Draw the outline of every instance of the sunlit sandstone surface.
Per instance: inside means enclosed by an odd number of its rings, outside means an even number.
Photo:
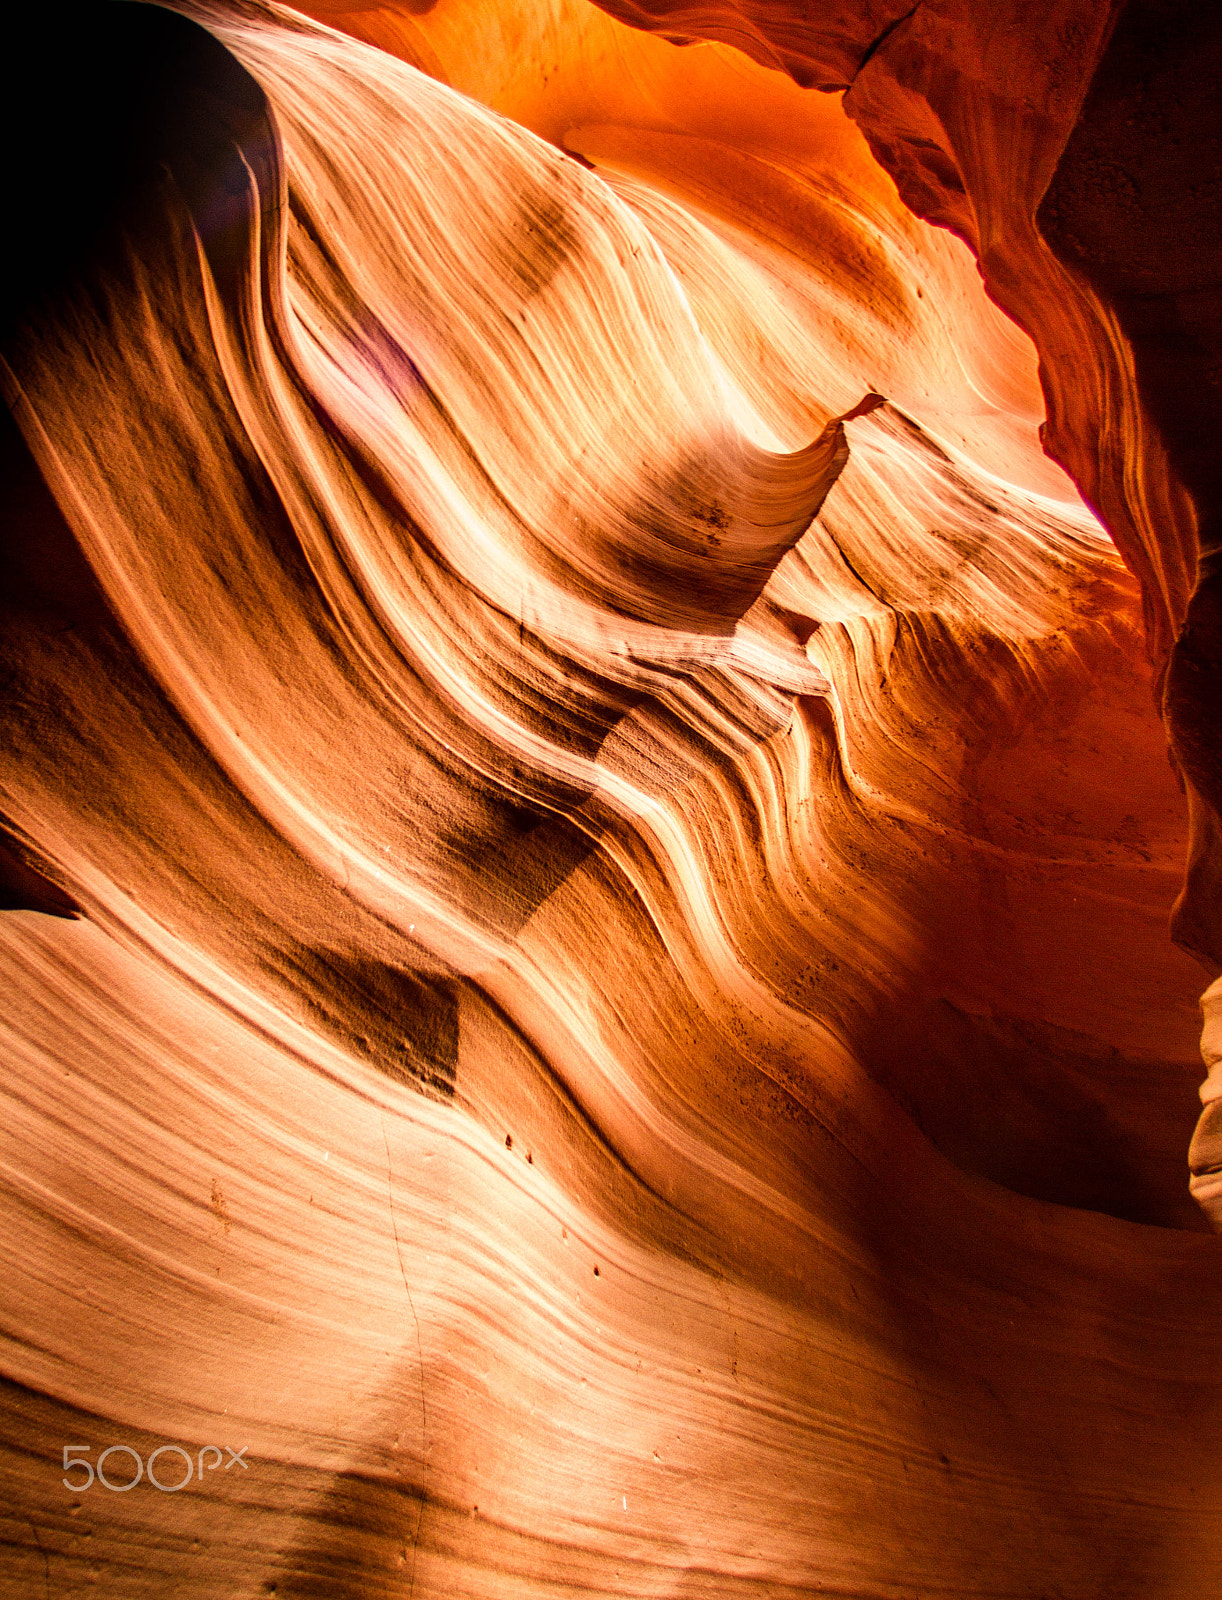
[[[1208,385],[1193,432],[1168,409],[1164,317],[1209,324],[1205,279],[1159,280],[1158,211],[1121,265],[1099,161],[1127,89],[1128,11],[972,3],[611,7],[460,0],[367,9],[200,1],[99,7],[61,51],[82,169],[29,162],[29,199],[60,198],[4,317],[3,878],[4,1593],[19,1596],[851,1597],[855,1600],[1178,1600],[1215,1593],[1222,1536],[1216,1151],[1207,1115],[1186,1170],[1202,1072],[1200,990],[1222,968],[1214,859]],[[63,1447],[86,1445],[120,1487],[165,1444],[157,1474],[180,1491],[65,1487]],[[1209,1009],[1205,1056],[1222,1057],[1222,1020]]]

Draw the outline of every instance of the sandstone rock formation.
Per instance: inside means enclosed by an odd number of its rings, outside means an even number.
[[[1166,930],[1194,828],[1180,939],[1216,970],[1211,760],[1208,404],[1177,420],[1167,328],[1208,367],[1209,258],[1173,250],[1154,200],[1188,169],[1148,154],[1150,101],[1126,124],[1144,12],[983,4],[611,7],[632,29],[577,0],[287,9],[265,0],[98,7],[26,59],[53,62],[76,166],[33,148],[12,204],[29,246],[5,307],[3,901],[6,1594],[209,1595],[1178,1597],[1211,1592],[1221,1520],[1215,1430],[1222,1251],[1188,1192],[1183,1162],[1196,1111],[1202,970]],[[1122,252],[1109,157],[1128,140],[1148,161],[1149,248]],[[1220,1162],[1201,1124],[1198,1197]],[[1146,88],[1175,100],[1168,56]],[[1204,1053],[1219,1058],[1212,988]]]
[[[1215,89],[1222,52],[1222,24],[1214,9],[1176,0],[1052,4],[1036,21],[1018,0],[924,0],[918,5],[819,7],[808,17],[787,6],[750,0],[694,10],[662,7],[661,26],[733,41],[756,59],[786,71],[799,83],[845,89],[844,104],[913,211],[963,238],[977,255],[990,295],[1032,335],[1049,413],[1043,440],[1102,516],[1131,570],[1142,580],[1145,615],[1173,757],[1188,797],[1192,834],[1187,882],[1176,910],[1176,937],[1215,974],[1222,968],[1222,789],[1216,735],[1222,644],[1214,523],[1222,496],[1218,450],[1220,238],[1216,186],[1222,135]],[[1194,1148],[1194,1192],[1221,1222],[1222,1129],[1207,1109]],[[612,0],[607,9],[639,26],[659,26],[657,15],[629,0]]]

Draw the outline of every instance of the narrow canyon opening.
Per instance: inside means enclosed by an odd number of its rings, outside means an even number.
[[[5,718],[0,760],[6,1519],[0,1585],[14,1595],[636,1596],[1175,1600],[1207,1591],[1217,1562],[1219,1246],[1212,989],[1218,971],[1215,537],[1217,25],[1173,0],[815,4],[448,0],[290,9],[267,0],[116,1],[32,21],[10,71],[35,89],[10,198],[20,240],[2,316]]]

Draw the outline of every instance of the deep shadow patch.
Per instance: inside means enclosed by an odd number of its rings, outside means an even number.
[[[509,278],[529,300],[547,289],[569,258],[577,253],[579,241],[568,212],[558,199],[541,187],[523,195],[516,217],[503,246],[501,263]]]
[[[286,982],[308,1011],[312,1023],[388,1077],[432,1099],[450,1101],[454,1096],[458,1049],[458,1004],[456,990],[449,979],[392,965],[353,952],[286,942],[285,947],[265,959],[264,967]]]
[[[481,796],[479,827],[474,829],[446,828],[442,841],[455,872],[452,887],[466,912],[512,937],[596,847],[593,838],[563,815],[511,803],[486,794]]]

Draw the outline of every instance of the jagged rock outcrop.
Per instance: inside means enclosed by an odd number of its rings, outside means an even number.
[[[1062,40],[1072,82],[1016,29],[972,33],[969,10],[830,8],[821,32],[775,8],[659,13],[666,36],[721,38],[809,86],[852,84],[845,103],[900,184],[901,201],[836,103],[721,48],[680,50],[576,5],[327,11],[331,26],[255,0],[100,8],[58,52],[83,159],[6,310],[4,825],[6,1423],[9,1592],[145,1594],[1178,1596],[1207,1590],[1216,1565],[1219,1254],[1183,1182],[1196,1086],[1199,970],[1165,933],[1184,860],[1184,811],[1150,690],[1146,638],[1165,654],[1190,605],[1197,494],[1141,384],[1139,349],[1101,289],[1049,248],[1031,220],[1073,129],[1108,36],[1106,17]],[[1040,449],[1041,395],[1031,348],[983,294],[969,250],[907,209],[914,204],[977,248],[992,292],[1037,338],[1053,447],[1102,513],[1126,561]],[[121,1487],[139,1462],[183,1490],[68,1488],[61,1450],[85,1444]],[[53,179],[47,161],[23,174],[31,211]]]

